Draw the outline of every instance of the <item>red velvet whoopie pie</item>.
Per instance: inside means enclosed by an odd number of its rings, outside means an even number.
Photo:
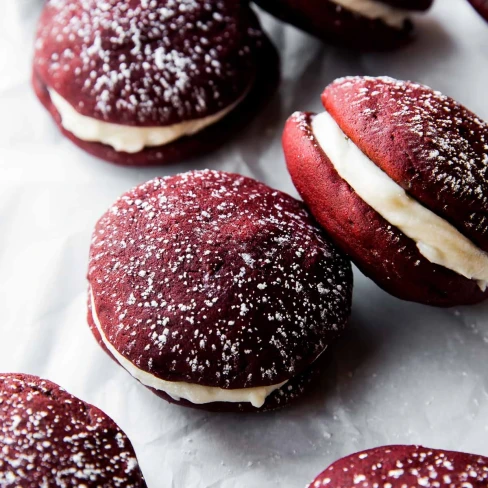
[[[154,179],[131,190],[118,199],[97,223],[91,245],[88,278],[90,288],[88,321],[97,340],[115,360],[144,385],[168,401],[182,405],[220,411],[262,411],[282,407],[301,393],[322,354],[345,327],[351,309],[352,275],[350,263],[337,251],[300,202],[255,180],[234,174],[207,170]]]
[[[468,0],[471,4],[484,19],[488,22],[488,0]]]
[[[325,110],[322,114],[296,113],[287,122],[283,137],[283,144],[289,171],[296,187],[314,216],[340,248],[349,255],[358,268],[386,291],[402,299],[443,307],[471,304],[486,300],[488,276],[488,226],[486,220],[488,209],[488,125],[467,109],[452,99],[423,85],[386,78],[353,77],[337,80],[327,87],[321,96]]]
[[[409,17],[411,13],[421,12],[429,9],[434,0],[282,0],[253,0],[260,6],[278,18],[328,42],[359,50],[383,51],[397,48],[407,43],[412,38],[413,24]]]
[[[315,479],[307,488],[372,488],[376,487],[399,488],[486,488],[488,484],[488,458],[473,454],[424,448],[420,446],[386,446],[360,452],[341,459],[330,466]]]
[[[146,484],[131,443],[122,430],[105,414],[97,408],[78,399],[54,383],[35,376],[23,374],[0,374],[0,486],[29,488],[74,486],[81,487],[145,488]]]
[[[38,98],[48,110],[63,133],[77,145],[94,156],[122,165],[160,165],[198,156],[218,147],[243,128],[271,97],[279,83],[279,57],[274,47],[262,31],[256,16],[246,2],[193,0],[47,0],[41,16],[36,39],[33,72],[33,85]]]

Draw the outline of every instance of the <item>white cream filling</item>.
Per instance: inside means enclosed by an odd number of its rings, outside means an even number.
[[[383,218],[410,238],[415,241],[421,254],[431,262],[449,269],[469,279],[476,280],[484,292],[488,282],[488,254],[476,246],[449,223],[426,208],[410,196],[382,170],[377,166],[348,138],[328,112],[313,117],[312,130],[317,141],[340,176],[349,184],[359,197],[380,214]]]
[[[109,342],[102,329],[96,312],[93,294],[90,288],[92,316],[94,322],[106,347],[121,365],[125,369],[145,386],[159,390],[164,392],[177,401],[184,399],[195,404],[203,404],[215,402],[230,402],[235,403],[246,402],[251,403],[254,407],[259,408],[263,406],[267,397],[273,392],[287,383],[287,381],[274,385],[259,387],[240,389],[224,389],[216,387],[210,387],[182,382],[173,382],[162,380],[147,372],[140,369],[118,352],[113,345]]]
[[[397,28],[402,28],[403,24],[410,14],[405,10],[396,8],[392,6],[373,0],[331,0],[336,4],[345,8],[346,9],[359,14],[370,19],[379,19],[391,26]]]
[[[182,137],[192,135],[217,122],[223,118],[235,108],[246,96],[248,91],[234,103],[217,113],[209,116],[166,126],[150,127],[136,127],[104,122],[81,114],[66,100],[53,89],[48,89],[53,104],[60,115],[62,126],[67,130],[83,141],[103,143],[112,147],[119,152],[136,153],[141,151],[146,147],[152,147],[163,146]]]

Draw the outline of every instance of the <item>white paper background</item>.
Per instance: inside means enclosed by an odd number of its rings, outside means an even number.
[[[150,488],[302,487],[333,460],[355,451],[390,443],[422,443],[429,446],[488,454],[488,305],[447,311],[396,301],[356,272],[353,316],[349,333],[336,348],[331,366],[323,372],[323,382],[299,403],[277,413],[258,415],[233,415],[211,414],[169,405],[141,386],[104,354],[91,335],[85,321],[85,306],[87,255],[93,225],[115,198],[127,189],[154,176],[207,167],[233,171],[256,177],[272,186],[296,195],[284,165],[279,137],[286,117],[296,110],[320,110],[320,92],[333,78],[351,74],[388,75],[427,83],[464,103],[481,117],[488,120],[488,27],[464,0],[439,0],[431,13],[418,23],[421,31],[418,41],[400,52],[366,56],[330,47],[262,15],[265,24],[282,52],[283,82],[279,93],[259,119],[224,149],[203,159],[169,167],[142,169],[117,167],[92,158],[62,138],[30,89],[29,81],[33,30],[43,0],[1,0],[0,20],[0,370],[36,374],[59,383],[74,394],[102,408],[118,422],[132,440]]]

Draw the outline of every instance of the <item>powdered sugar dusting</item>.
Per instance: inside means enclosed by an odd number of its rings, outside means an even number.
[[[334,487],[338,486],[345,487],[371,488],[375,487],[390,488],[418,487],[435,488],[485,488],[488,484],[488,458],[480,456],[455,452],[430,449],[418,446],[392,446],[374,449],[344,458],[331,465],[316,480],[310,484],[308,488],[320,488],[326,486]]]
[[[231,2],[200,0],[48,0],[42,17],[36,42],[35,70],[45,83],[63,96],[82,114],[106,121],[131,125],[152,125],[167,124],[198,118],[219,112],[239,99],[249,88],[255,73],[252,50],[262,35],[247,7]]]
[[[97,224],[91,248],[89,277],[99,317],[107,337],[118,350],[140,368],[164,379],[231,388],[277,384],[294,376],[314,360],[343,327],[349,314],[352,283],[350,265],[328,242],[298,201],[248,178],[214,171],[200,171],[167,178],[157,178],[123,195]]]
[[[0,379],[0,486],[61,486],[103,486],[143,488],[145,484],[131,445],[121,430],[100,411],[70,395],[53,383],[33,376],[14,374],[1,374]]]
[[[474,240],[478,241],[488,234],[486,219],[488,208],[488,124],[454,100],[425,86],[414,83],[394,80],[390,78],[351,77],[337,80],[324,93],[324,101],[335,110],[339,107],[350,107],[350,114],[340,113],[341,121],[347,120],[347,127],[341,127],[365,153],[420,202],[452,223]]]

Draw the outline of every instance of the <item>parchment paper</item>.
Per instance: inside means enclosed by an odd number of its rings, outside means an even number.
[[[150,488],[256,488],[272,486],[301,488],[333,460],[358,450],[390,443],[421,443],[430,447],[463,450],[488,455],[488,305],[445,311],[399,301],[389,296],[357,272],[351,328],[334,350],[332,360],[321,381],[302,401],[278,413],[251,415],[211,414],[170,405],[152,394],[109,359],[94,340],[85,322],[87,256],[92,228],[105,209],[125,190],[154,176],[207,167],[238,172],[257,178],[272,186],[296,195],[284,165],[280,141],[284,120],[295,110],[320,110],[320,92],[335,77],[354,74],[385,75],[427,83],[466,104],[482,118],[488,119],[488,27],[465,0],[438,0],[434,9],[418,24],[420,33],[416,44],[395,53],[363,55],[329,47],[262,14],[263,23],[281,50],[284,77],[280,91],[259,119],[216,154],[175,166],[147,169],[119,168],[86,155],[61,136],[34,96],[29,83],[34,26],[43,2],[39,0],[0,0],[0,370],[30,373],[51,379],[83,399],[98,406],[114,418],[132,439]]]

